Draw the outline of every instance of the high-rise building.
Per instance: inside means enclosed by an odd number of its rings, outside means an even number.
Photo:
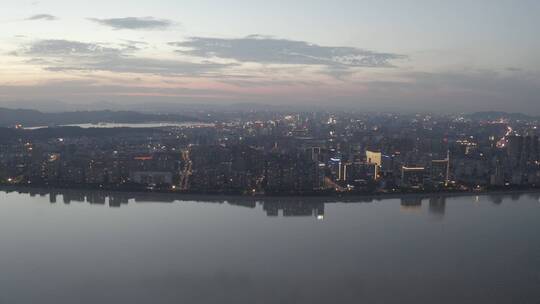
[[[356,162],[354,163],[350,163],[345,166],[345,172],[344,177],[346,182],[352,183],[356,183],[361,181],[364,182],[369,181],[376,180],[377,166],[376,164],[360,162]]]
[[[419,189],[424,186],[425,172],[425,167],[410,167],[402,166],[401,185],[402,188],[410,188]]]
[[[493,164],[493,168],[492,173],[490,176],[490,184],[493,186],[503,186],[505,182],[504,171],[502,163],[499,159],[496,159]]]
[[[369,164],[373,164],[376,166],[375,177],[376,181],[378,178],[380,169],[382,165],[382,153],[368,150],[366,150],[366,162]]]
[[[320,161],[321,149],[320,147],[312,147],[310,148],[311,160],[317,162],[319,162]]]
[[[430,176],[432,184],[448,186],[450,179],[450,155],[448,150],[446,159],[438,160],[432,160],[431,165]]]
[[[509,158],[511,162],[512,166],[516,166],[520,163],[521,155],[522,157],[523,145],[524,141],[522,136],[519,136],[516,135],[508,137],[507,152]]]

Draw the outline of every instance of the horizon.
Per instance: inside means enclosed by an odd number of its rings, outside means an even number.
[[[142,104],[149,109],[165,104],[178,105],[194,104],[223,106],[246,103],[283,107],[337,107],[345,109],[380,111],[422,111],[442,113],[489,111],[516,112],[539,116],[540,76],[540,41],[534,37],[540,24],[534,13],[540,9],[540,3],[533,1],[474,1],[455,1],[451,3],[427,1],[402,1],[385,4],[345,0],[334,3],[319,1],[299,1],[287,4],[256,1],[247,4],[232,0],[226,8],[215,1],[186,1],[180,5],[171,0],[145,1],[95,1],[90,5],[77,1],[56,0],[52,1],[9,1],[0,14],[0,23],[4,29],[0,34],[0,107],[20,104],[24,107],[42,110],[55,105],[73,109],[103,105],[117,105],[119,110]]]
[[[0,102],[0,110],[15,111],[35,111],[45,114],[49,113],[53,114],[85,112],[127,112],[156,114],[160,115],[167,111],[171,114],[180,114],[187,111],[212,112],[219,111],[226,109],[231,113],[254,112],[293,113],[341,113],[351,111],[351,114],[379,114],[414,115],[425,115],[448,116],[464,115],[468,116],[478,114],[492,114],[501,115],[501,118],[507,118],[511,116],[520,116],[527,117],[531,119],[540,118],[540,115],[517,111],[491,110],[465,111],[455,111],[417,110],[411,109],[407,110],[374,108],[368,109],[355,108],[352,106],[320,106],[300,105],[294,106],[262,104],[245,102],[246,103],[217,104],[205,103],[201,104],[191,103],[163,103],[153,104],[151,108],[146,107],[144,103],[135,104],[103,103],[86,104],[80,105],[58,102],[23,103],[19,102],[9,103],[11,102],[4,103]]]

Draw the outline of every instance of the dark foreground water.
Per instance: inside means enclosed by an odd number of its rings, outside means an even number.
[[[170,196],[115,194],[110,197],[102,193],[73,191],[66,193],[25,194],[0,192],[0,303],[316,303],[540,303],[540,203],[538,194],[531,195],[392,199],[353,203],[327,203],[294,199],[256,201],[232,198],[227,201],[176,201]]]

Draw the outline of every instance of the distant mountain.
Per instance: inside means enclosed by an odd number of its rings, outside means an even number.
[[[17,109],[31,109],[47,113],[87,111],[100,111],[104,110],[119,111],[132,111],[142,113],[181,113],[189,116],[202,111],[211,112],[235,112],[268,111],[282,112],[293,111],[307,111],[336,109],[336,105],[326,107],[309,104],[299,104],[297,105],[288,103],[276,104],[270,104],[251,102],[238,102],[234,101],[219,103],[206,103],[198,102],[194,103],[184,102],[168,102],[164,101],[140,102],[110,102],[104,101],[82,104],[57,101],[38,100],[36,101],[0,101],[0,108]]]
[[[107,110],[101,111],[83,111],[56,113],[44,113],[36,110],[16,109],[12,109],[0,108],[0,126],[7,127],[13,126],[17,124],[21,124],[26,127],[75,124],[108,122],[111,123],[134,123],[157,122],[174,122],[201,121],[200,118],[178,114],[150,114],[131,111],[111,111]]]

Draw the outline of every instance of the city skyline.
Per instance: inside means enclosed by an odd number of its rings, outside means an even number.
[[[499,116],[490,114],[456,115],[365,113],[330,113],[326,112],[292,113],[264,111],[223,113],[196,111],[189,116],[149,114],[110,111],[46,114],[32,111],[8,110],[1,116],[14,117],[19,121],[4,122],[6,127],[0,129],[0,185],[44,187],[63,187],[107,190],[165,192],[188,194],[221,194],[255,196],[278,196],[289,195],[312,196],[355,195],[392,195],[410,193],[475,193],[487,191],[538,189],[540,182],[540,145],[537,119],[520,115]]]
[[[77,105],[97,103],[132,104],[174,103],[183,104],[224,104],[248,102],[261,104],[305,106],[339,106],[381,110],[422,110],[443,112],[496,110],[540,114],[537,104],[540,91],[540,61],[537,55],[540,43],[535,37],[538,22],[533,15],[540,7],[536,1],[476,1],[472,3],[465,1],[404,1],[383,4],[364,1],[298,1],[294,3],[253,1],[248,4],[232,1],[226,8],[215,1],[114,1],[94,1],[91,5],[78,1],[8,1],[0,14],[0,23],[4,29],[0,34],[0,104],[61,102]]]

